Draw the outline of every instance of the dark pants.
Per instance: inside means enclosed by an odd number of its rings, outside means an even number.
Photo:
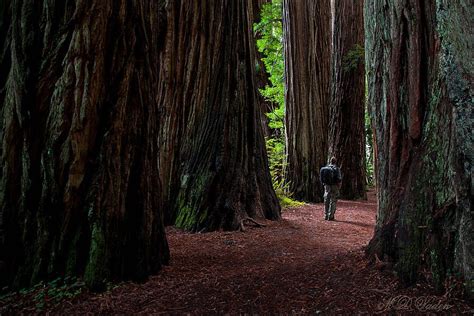
[[[334,219],[335,212],[336,210],[336,206],[337,200],[339,196],[339,189],[338,185],[324,185],[325,189],[324,199],[325,211],[325,218],[328,219]]]

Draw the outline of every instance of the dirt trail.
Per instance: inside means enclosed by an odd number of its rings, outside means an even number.
[[[271,314],[319,314],[373,313],[386,307],[393,310],[402,308],[394,303],[390,306],[382,306],[384,302],[401,294],[416,297],[427,295],[431,290],[424,285],[404,290],[398,285],[392,272],[378,270],[367,264],[363,250],[373,233],[376,206],[374,194],[370,194],[368,201],[357,202],[339,201],[336,221],[330,222],[323,219],[323,204],[310,205],[284,211],[283,220],[276,222],[266,222],[267,226],[263,228],[250,228],[245,232],[220,232],[200,234],[189,234],[173,229],[167,230],[172,261],[160,274],[152,277],[144,284],[125,283],[107,293],[99,294],[87,294],[63,304],[55,311],[63,314],[101,313],[216,314],[230,313]],[[470,308],[462,303],[449,301],[451,311],[465,311]],[[410,306],[417,312],[419,306]]]

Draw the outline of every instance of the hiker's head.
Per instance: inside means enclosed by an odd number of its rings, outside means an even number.
[[[330,162],[330,164],[335,165],[337,164],[337,159],[335,157],[331,157]]]

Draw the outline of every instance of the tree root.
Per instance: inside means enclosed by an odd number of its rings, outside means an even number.
[[[251,222],[255,226],[261,228],[259,227],[264,227],[267,225],[260,223],[259,223],[255,220],[249,217],[246,217],[240,221],[240,231],[244,232],[245,231],[245,227],[244,222],[247,221]]]
[[[375,268],[381,271],[386,270],[392,270],[393,268],[393,263],[391,262],[384,261],[380,260],[379,256],[376,253],[375,256]]]

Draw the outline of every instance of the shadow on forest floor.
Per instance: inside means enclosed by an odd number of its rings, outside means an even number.
[[[367,202],[340,201],[335,221],[323,221],[323,204],[308,204],[299,208],[288,209],[283,212],[283,220],[274,222],[266,221],[267,226],[263,228],[250,228],[245,232],[216,232],[201,234],[191,234],[169,227],[167,231],[171,252],[171,262],[163,271],[143,284],[123,283],[102,294],[85,293],[56,307],[52,312],[64,314],[105,313],[133,314],[137,313],[192,314],[238,314],[242,313],[277,314],[324,314],[394,312],[409,308],[416,313],[422,308],[414,303],[424,300],[439,309],[443,308],[452,313],[472,312],[474,308],[463,301],[445,298],[423,283],[411,288],[404,288],[399,285],[393,272],[389,270],[381,271],[368,264],[363,250],[373,233],[375,214],[374,194],[370,194]],[[399,302],[410,302],[408,307]]]

